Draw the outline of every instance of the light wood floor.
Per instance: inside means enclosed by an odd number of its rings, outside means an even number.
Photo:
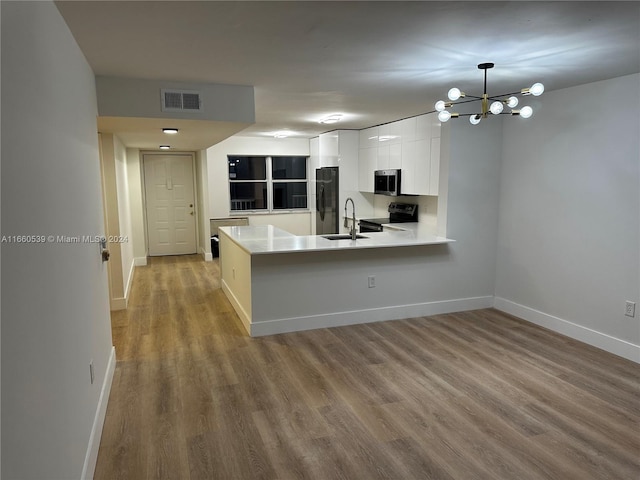
[[[112,314],[117,363],[97,464],[95,479],[227,479],[350,479],[483,479],[553,479],[638,479],[640,475],[640,366],[491,309],[487,310],[254,338],[248,337],[219,287],[217,262],[203,263],[197,256],[153,258],[147,267],[137,268],[128,311]]]

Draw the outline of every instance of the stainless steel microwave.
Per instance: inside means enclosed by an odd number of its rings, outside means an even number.
[[[374,193],[391,196],[397,196],[401,194],[401,169],[391,169],[389,170],[376,170],[374,173]]]

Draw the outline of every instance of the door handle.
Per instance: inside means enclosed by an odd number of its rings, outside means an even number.
[[[110,252],[107,247],[107,241],[106,237],[101,237],[100,240],[100,247],[101,257],[103,262],[109,261],[110,256]]]

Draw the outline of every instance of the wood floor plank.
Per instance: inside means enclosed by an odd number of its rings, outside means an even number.
[[[112,327],[117,360],[95,473],[95,479],[272,480],[394,479],[599,480],[640,479],[640,365],[492,309],[250,338],[220,288],[218,261],[204,263],[198,256],[150,257],[148,266],[136,268],[127,311],[113,312]]]

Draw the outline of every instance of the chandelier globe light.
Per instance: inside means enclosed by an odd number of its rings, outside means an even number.
[[[440,100],[435,103],[435,109],[438,113],[438,119],[442,122],[446,122],[452,118],[468,116],[471,124],[476,126],[483,118],[487,118],[489,114],[496,115],[506,115],[519,116],[523,118],[530,118],[533,114],[533,109],[529,106],[523,106],[518,110],[515,109],[520,103],[518,96],[540,96],[544,91],[544,85],[541,83],[534,83],[530,88],[524,88],[517,92],[489,96],[487,92],[487,71],[495,66],[493,63],[480,63],[477,68],[484,71],[484,88],[482,96],[469,95],[463,92],[459,88],[453,87],[448,92],[448,97],[449,101]],[[477,101],[481,102],[481,111],[476,113],[455,113],[448,110],[451,106],[466,103],[478,102]],[[509,111],[505,111],[505,107],[512,109]]]

